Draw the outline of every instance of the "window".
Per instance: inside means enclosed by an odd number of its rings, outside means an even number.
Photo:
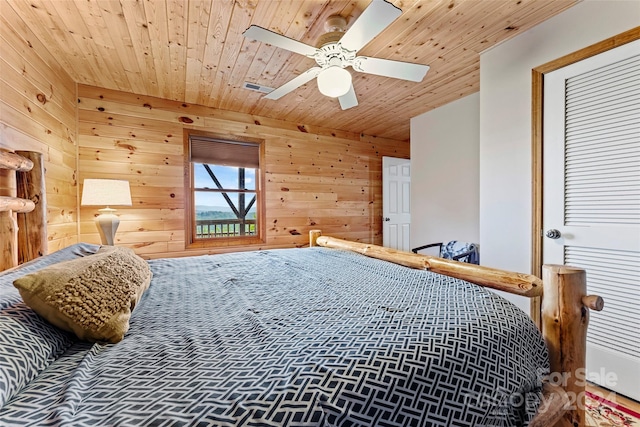
[[[262,144],[258,141],[243,141],[229,140],[185,130],[185,147],[188,173],[185,180],[187,205],[187,247],[239,245],[263,242],[263,218],[262,176],[260,166]]]

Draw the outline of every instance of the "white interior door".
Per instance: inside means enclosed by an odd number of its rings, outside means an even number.
[[[591,312],[587,340],[587,379],[640,401],[640,40],[611,50],[545,75],[544,80],[544,198],[543,219],[545,234],[543,246],[543,263],[567,264],[586,269],[588,293],[601,295],[606,303],[603,312]]]
[[[383,246],[408,251],[410,250],[410,185],[411,181],[410,164],[410,160],[385,156],[383,159]]]

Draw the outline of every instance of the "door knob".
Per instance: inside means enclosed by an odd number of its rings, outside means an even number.
[[[550,229],[545,233],[546,237],[547,237],[551,239],[558,239],[561,237],[561,233],[559,230],[555,229]]]
[[[385,216],[384,221],[390,221],[390,218],[386,217]]]

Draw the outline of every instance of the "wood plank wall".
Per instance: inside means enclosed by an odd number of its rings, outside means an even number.
[[[49,52],[46,46],[40,42],[15,13],[10,4],[2,1],[0,19],[0,149],[37,151],[42,153],[46,170],[46,181],[48,210],[47,215],[48,251],[52,252],[77,242],[78,233],[77,220],[77,174],[76,117],[77,111],[76,84],[66,71]]]
[[[381,244],[382,186],[382,156],[409,158],[409,143],[308,126],[157,98],[148,97],[89,86],[78,85],[78,126],[79,182],[86,178],[113,178],[130,180],[133,206],[117,208],[121,222],[116,238],[116,243],[134,248],[138,253],[151,257],[188,255],[219,252],[224,249],[193,250],[185,251],[183,167],[183,128],[213,132],[217,134],[264,139],[266,146],[266,244],[247,248],[232,248],[234,250],[304,246],[308,244],[308,229],[320,228],[325,232],[345,239]],[[94,222],[98,207],[80,207],[80,241],[99,243],[99,238]]]

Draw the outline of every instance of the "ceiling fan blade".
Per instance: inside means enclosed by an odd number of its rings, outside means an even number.
[[[338,98],[341,106],[342,110],[345,110],[354,107],[358,105],[358,101],[354,90],[353,84],[352,84],[349,91],[344,95]]]
[[[401,15],[402,10],[384,0],[373,0],[369,5],[341,38],[340,43],[345,49],[352,51],[358,51],[374,38],[396,19]]]
[[[376,58],[360,56],[362,57],[356,57],[353,64],[353,68],[357,71],[372,74],[411,81],[418,82],[422,81],[430,67],[426,65]]]
[[[297,53],[307,56],[312,56],[316,53],[317,49],[314,47],[266,29],[255,25],[252,25],[242,33],[247,38],[259,41],[265,43]]]
[[[267,99],[276,100],[301,86],[316,77],[323,69],[319,67],[313,67],[281,86],[272,91],[263,98]]]

